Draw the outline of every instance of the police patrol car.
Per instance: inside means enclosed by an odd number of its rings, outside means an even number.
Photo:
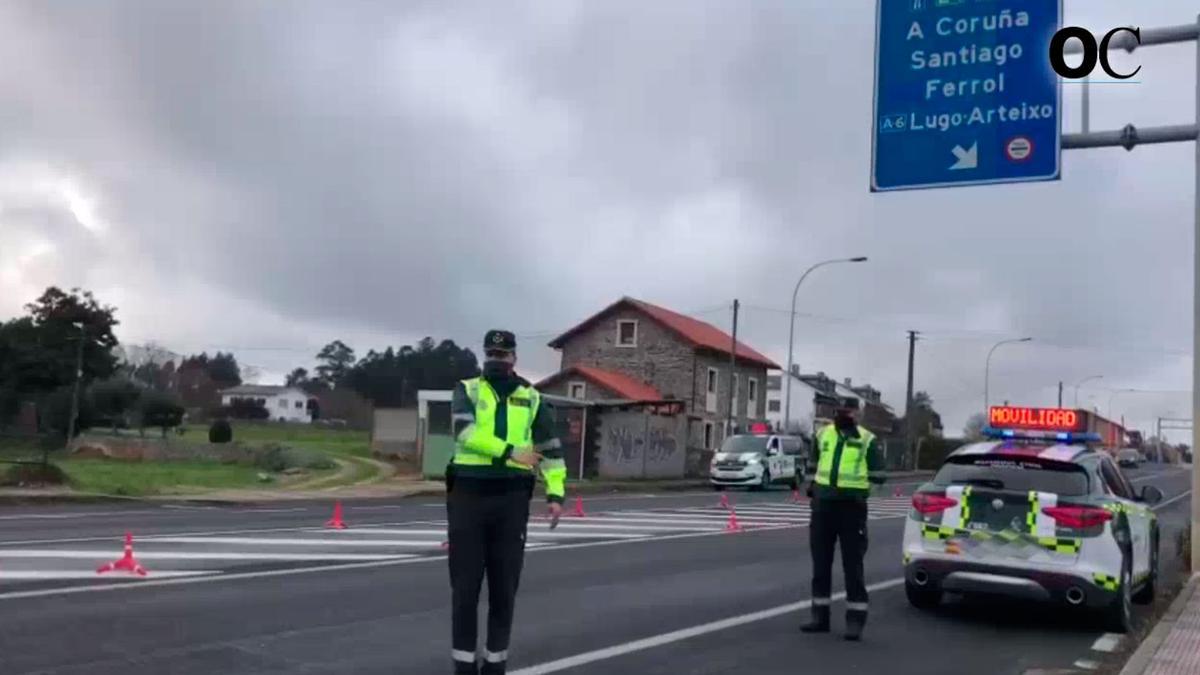
[[[937,606],[944,593],[997,594],[1060,603],[1101,612],[1110,630],[1123,633],[1129,629],[1133,602],[1151,603],[1158,575],[1159,527],[1151,506],[1163,499],[1162,491],[1148,485],[1137,494],[1107,453],[1089,447],[1101,439],[1096,435],[1079,432],[1080,415],[1074,410],[992,408],[985,441],[969,444],[951,453],[930,483],[923,484],[914,494],[902,544],[907,596],[911,604],[922,609]]]
[[[803,475],[805,457],[804,442],[801,437],[761,433],[732,435],[725,439],[720,449],[714,456],[710,465],[710,483],[717,491],[729,486],[748,486],[754,489],[765,489],[775,483],[784,483],[798,487]]]

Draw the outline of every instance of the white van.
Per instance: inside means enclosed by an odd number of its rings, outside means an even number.
[[[729,486],[745,486],[760,490],[781,483],[797,487],[802,482],[805,462],[807,458],[807,443],[802,437],[764,434],[740,434],[727,437],[710,463],[710,483],[717,491]]]

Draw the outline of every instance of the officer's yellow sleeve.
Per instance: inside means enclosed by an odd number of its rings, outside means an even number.
[[[490,433],[481,433],[472,418],[471,422],[465,425],[460,432],[458,438],[462,446],[466,451],[495,458],[504,456],[508,449],[508,444],[503,440]]]
[[[563,459],[557,459],[545,458],[541,463],[541,471],[545,486],[547,501],[562,503],[565,498],[565,483],[567,470]]]

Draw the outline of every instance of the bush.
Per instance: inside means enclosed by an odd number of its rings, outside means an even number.
[[[236,419],[255,420],[266,420],[270,418],[270,413],[262,402],[256,399],[240,398],[233,398],[228,406],[222,408],[222,414]]]
[[[1185,570],[1191,570],[1191,529],[1190,524],[1185,524],[1183,528],[1177,535],[1176,541],[1177,555],[1181,560]]]
[[[233,432],[232,427],[228,420],[222,419],[218,419],[211,424],[208,434],[209,443],[219,444],[230,443],[233,438]]]
[[[48,464],[44,466],[40,464],[25,464],[21,465],[13,465],[0,474],[0,485],[17,487],[27,485],[61,485],[66,483],[67,477],[60,467],[54,464]]]
[[[179,426],[182,422],[185,410],[175,397],[158,392],[151,391],[143,395],[139,403],[141,423],[141,427],[157,427],[161,429],[164,439],[168,429]]]

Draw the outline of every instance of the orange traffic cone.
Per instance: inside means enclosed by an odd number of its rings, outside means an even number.
[[[333,517],[326,523],[326,528],[341,529],[346,529],[347,525],[343,519],[343,510],[340,501],[335,502]]]
[[[725,528],[724,532],[741,532],[743,529],[737,519],[735,511],[731,510],[729,519]]]
[[[127,532],[125,536],[125,541],[123,555],[121,559],[104,565],[97,569],[97,574],[101,574],[113,571],[126,571],[141,576],[147,576],[147,572],[142,566],[134,557],[132,543],[132,534]]]
[[[582,497],[577,495],[575,502],[574,511],[572,515],[574,517],[582,518],[586,517],[583,504]]]

